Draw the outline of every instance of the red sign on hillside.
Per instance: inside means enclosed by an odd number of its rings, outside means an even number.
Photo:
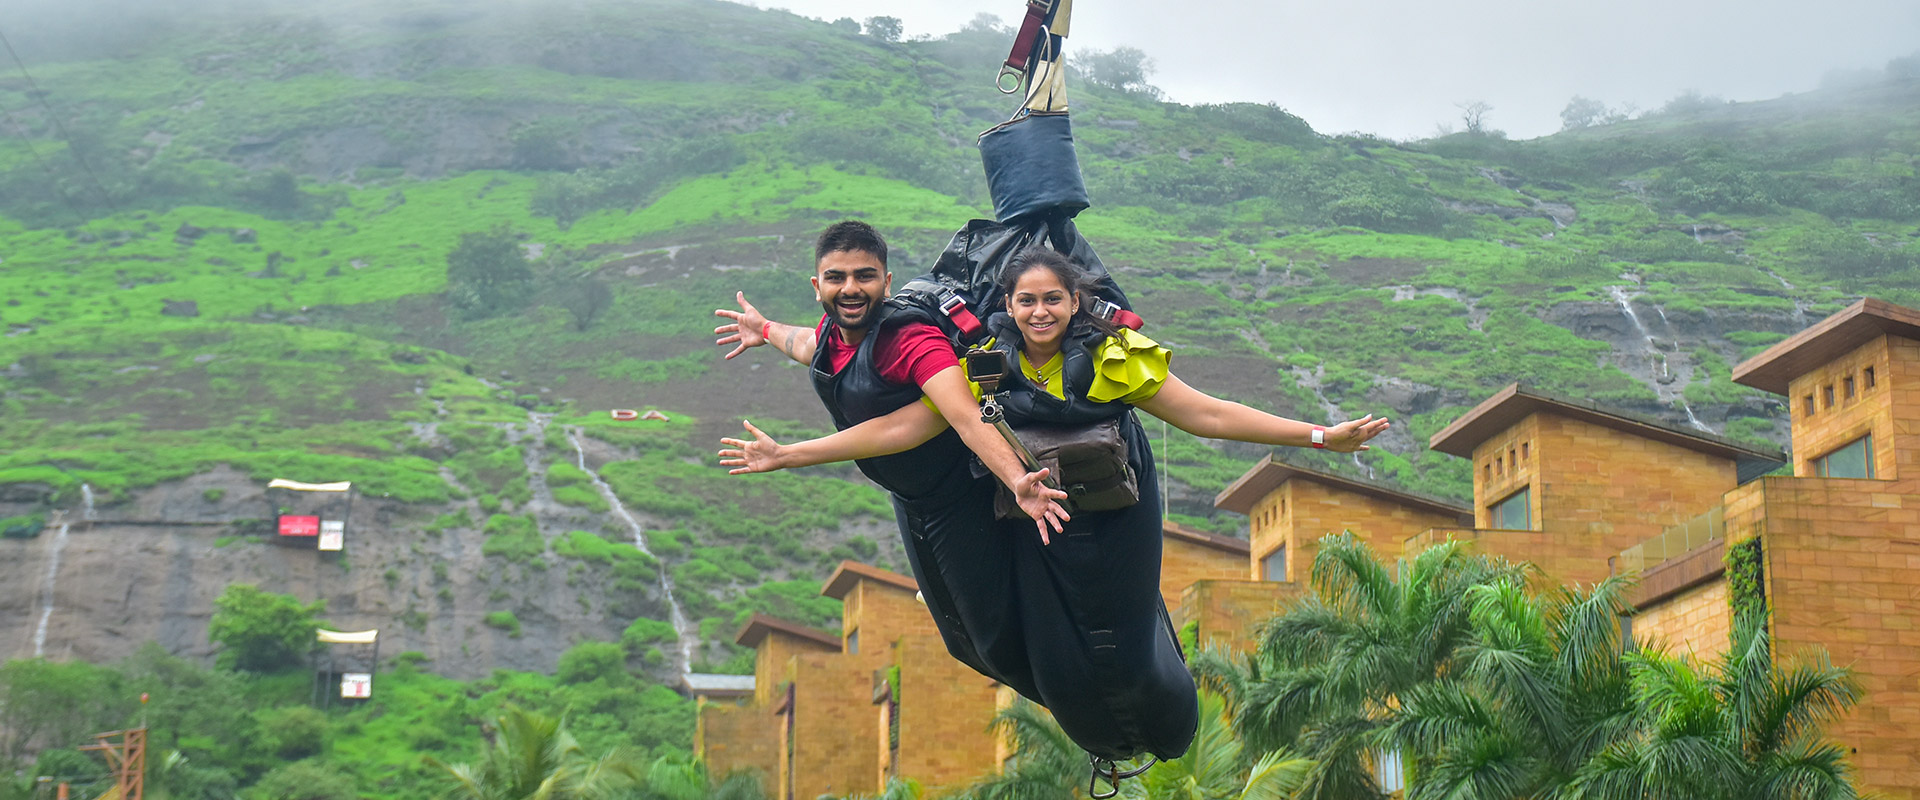
[[[283,515],[279,519],[279,536],[318,536],[320,520],[318,516]]]

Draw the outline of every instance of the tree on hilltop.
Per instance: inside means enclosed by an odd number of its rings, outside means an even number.
[[[865,19],[865,27],[867,35],[885,42],[897,42],[902,38],[904,28],[903,23],[899,18],[890,16],[876,16]]]
[[[1074,59],[1072,63],[1091,83],[1122,91],[1139,92],[1158,97],[1159,91],[1147,82],[1158,67],[1152,58],[1139,48],[1122,46],[1109,51],[1092,50]]]
[[[505,225],[488,231],[464,233],[455,249],[448,256],[448,294],[454,305],[475,317],[483,317],[518,308],[524,301],[534,277],[519,244],[519,235]]]

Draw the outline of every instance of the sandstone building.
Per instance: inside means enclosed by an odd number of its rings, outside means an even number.
[[[1736,366],[1733,380],[1788,399],[1793,457],[1783,454],[1515,385],[1494,394],[1430,439],[1431,448],[1472,462],[1472,506],[1264,458],[1216,498],[1216,506],[1250,517],[1248,541],[1166,527],[1162,593],[1185,640],[1246,647],[1261,622],[1306,591],[1318,538],[1348,530],[1389,560],[1446,540],[1464,541],[1478,551],[1534,563],[1553,580],[1588,583],[1622,572],[1640,575],[1625,626],[1636,639],[1710,659],[1726,649],[1735,607],[1765,609],[1778,657],[1816,646],[1857,673],[1867,696],[1832,734],[1851,749],[1860,787],[1891,799],[1920,800],[1920,312],[1868,298]],[[724,679],[694,676],[688,688],[701,697],[696,749],[717,775],[736,767],[760,770],[775,800],[879,792],[889,777],[910,777],[932,788],[958,784],[991,772],[1009,754],[985,729],[1005,694],[949,657],[906,576],[847,561],[822,590],[845,603],[841,634],[755,617],[736,639],[758,651],[752,693]]]

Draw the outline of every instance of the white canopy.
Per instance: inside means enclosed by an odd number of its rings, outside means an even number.
[[[373,644],[377,641],[378,629],[355,632],[341,632],[325,630],[317,630],[317,641],[324,643],[347,644]]]
[[[277,488],[297,491],[318,492],[348,492],[351,488],[351,482],[341,482],[314,484],[282,479],[274,479],[269,484],[269,488]]]

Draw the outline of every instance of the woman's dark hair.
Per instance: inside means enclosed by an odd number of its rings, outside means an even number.
[[[1069,324],[1085,323],[1109,337],[1120,337],[1119,329],[1109,320],[1094,316],[1090,311],[1093,304],[1090,290],[1095,278],[1070,258],[1044,245],[1036,245],[1019,254],[1002,270],[997,286],[1006,302],[1010,304],[1015,287],[1022,276],[1035,269],[1044,269],[1053,273],[1069,294],[1078,300],[1078,309]]]

